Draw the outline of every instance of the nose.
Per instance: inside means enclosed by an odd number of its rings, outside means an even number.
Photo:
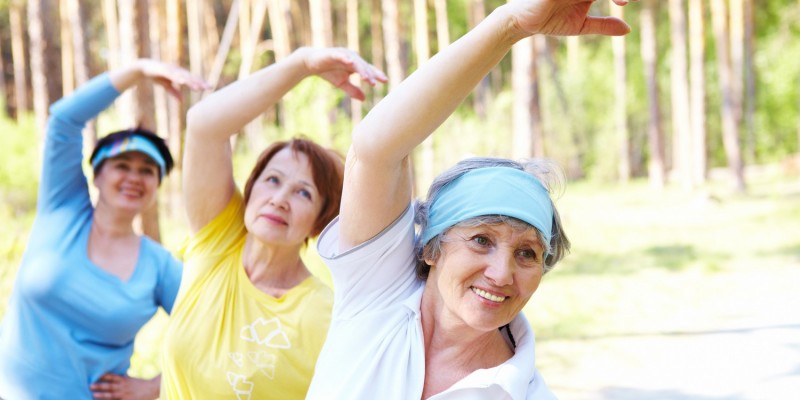
[[[514,265],[514,256],[513,252],[500,249],[496,249],[490,256],[486,267],[484,271],[484,276],[497,286],[505,286],[513,283]]]
[[[284,209],[288,209],[288,197],[289,195],[287,187],[282,187],[274,192],[270,199],[270,204],[276,207]]]

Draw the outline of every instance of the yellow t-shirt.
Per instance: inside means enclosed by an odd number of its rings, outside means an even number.
[[[241,261],[246,235],[243,219],[244,205],[240,194],[236,193],[224,211],[192,238],[185,254],[184,276],[163,342],[161,399],[304,399],[314,371],[314,367],[328,330],[333,299],[332,290],[313,275],[280,298],[271,297],[254,287],[246,274]]]

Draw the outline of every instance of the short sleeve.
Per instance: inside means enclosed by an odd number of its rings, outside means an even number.
[[[422,283],[416,276],[415,272],[413,207],[409,206],[401,216],[375,237],[341,254],[337,254],[339,246],[339,218],[335,219],[321,234],[317,244],[318,252],[330,269],[334,285],[334,318],[351,318],[362,312],[386,309],[409,297]]]

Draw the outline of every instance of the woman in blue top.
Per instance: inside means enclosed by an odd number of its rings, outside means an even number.
[[[160,376],[149,381],[126,377],[136,334],[160,307],[171,310],[181,279],[181,265],[159,244],[135,233],[132,224],[135,216],[155,202],[157,187],[174,164],[165,142],[154,134],[139,128],[111,134],[99,141],[90,160],[98,193],[96,205],[91,202],[86,178],[82,170],[82,130],[87,122],[109,106],[123,92],[145,78],[152,78],[174,95],[180,96],[179,88],[203,89],[206,85],[181,68],[151,60],[138,60],[130,66],[99,76],[52,106],[45,146],[36,217],[5,316],[0,327],[0,398],[19,400],[31,399],[158,398]]]

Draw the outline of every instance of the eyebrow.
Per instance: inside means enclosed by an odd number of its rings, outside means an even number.
[[[299,183],[304,186],[312,189],[316,192],[318,192],[318,190],[316,186],[311,182],[309,182],[305,180],[299,180]],[[263,172],[274,172],[280,175],[285,177],[287,175],[281,170],[277,169],[273,167],[266,167]]]
[[[132,159],[130,156],[130,152],[125,152],[127,153],[123,153],[109,159],[112,160],[121,159],[130,161]],[[145,163],[159,167],[157,166],[159,166],[157,162],[150,157],[151,156],[144,155]]]

